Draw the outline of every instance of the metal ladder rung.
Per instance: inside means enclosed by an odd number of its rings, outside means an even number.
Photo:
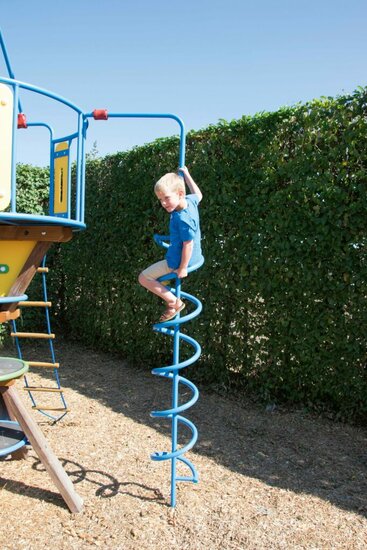
[[[49,272],[49,268],[47,267],[38,267],[37,269],[37,273],[47,273]]]
[[[16,332],[17,333],[11,332],[11,336],[13,337],[22,338],[26,338],[53,339],[55,338],[55,334],[51,333],[50,334],[42,333],[36,333]]]
[[[47,301],[22,301],[17,304],[21,307],[51,307],[52,303]]]
[[[38,406],[32,406],[32,409],[36,410],[45,411],[56,411],[65,412],[70,412],[70,409],[66,408],[61,408],[45,406],[46,407]]]
[[[31,367],[35,367],[54,368],[59,368],[59,363],[45,362],[35,361],[31,361],[23,360]]]
[[[22,388],[24,391],[33,392],[45,392],[62,393],[64,389],[60,388],[54,388],[30,386],[26,386]]]

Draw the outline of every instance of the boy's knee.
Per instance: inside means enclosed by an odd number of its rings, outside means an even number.
[[[141,272],[138,277],[138,281],[140,284],[141,285],[145,287],[149,284],[150,281],[148,277],[145,276],[143,272]]]

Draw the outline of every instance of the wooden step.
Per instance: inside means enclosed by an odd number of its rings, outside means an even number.
[[[59,363],[44,362],[36,361],[30,361],[24,360],[30,367],[34,367],[53,368],[59,368]]]
[[[37,269],[37,273],[47,273],[49,272],[49,268],[47,267],[38,267]]]
[[[43,406],[32,406],[32,409],[36,410],[45,411],[55,411],[66,412],[64,413],[70,412],[70,409],[66,408],[62,408],[58,407],[59,408],[47,406],[41,407]]]
[[[11,332],[11,337],[23,338],[48,339],[53,339],[55,338],[55,334],[51,333],[50,334],[42,333],[36,333],[16,332],[17,333]]]
[[[48,301],[22,301],[18,303],[20,307],[51,307],[52,303]]]
[[[56,388],[29,386],[25,386],[22,388],[24,391],[33,392],[45,392],[62,393],[64,389],[60,388]]]

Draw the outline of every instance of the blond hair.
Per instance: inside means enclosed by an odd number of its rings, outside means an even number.
[[[175,173],[167,173],[158,180],[154,187],[154,193],[165,191],[166,190],[178,192],[181,191],[185,194],[185,186],[183,178]]]

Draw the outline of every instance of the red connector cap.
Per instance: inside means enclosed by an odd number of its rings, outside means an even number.
[[[17,125],[18,129],[26,129],[27,127],[26,115],[23,113],[19,113],[18,116],[18,120]]]
[[[108,118],[108,111],[105,109],[95,109],[93,112],[93,116],[95,120],[107,120]]]

